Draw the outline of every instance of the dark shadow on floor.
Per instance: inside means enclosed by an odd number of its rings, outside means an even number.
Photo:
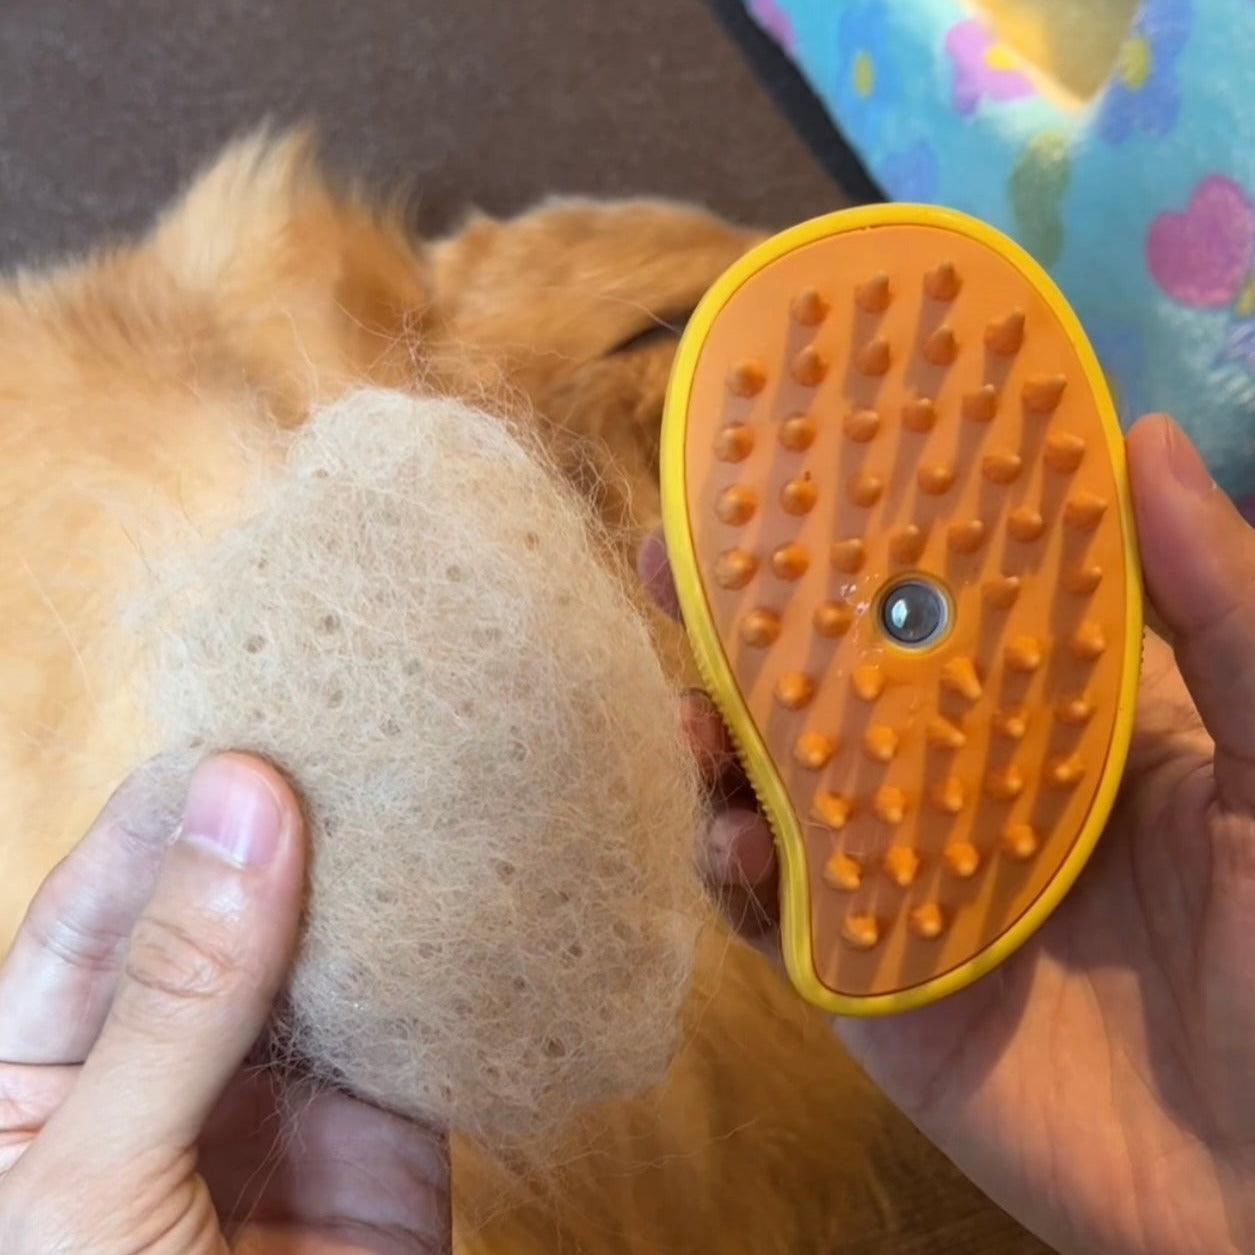
[[[750,17],[742,0],[707,0],[708,5],[728,35],[738,47],[760,83],[820,164],[845,192],[852,203],[874,202],[886,199],[835,126],[821,102],[782,50]]]

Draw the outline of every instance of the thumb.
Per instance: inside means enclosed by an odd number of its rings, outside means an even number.
[[[1215,482],[1188,437],[1172,419],[1158,414],[1138,421],[1127,440],[1134,502],[1145,578],[1153,604],[1171,632],[1179,668],[1216,747],[1216,783],[1223,803],[1255,812],[1255,648],[1255,533]]]
[[[295,797],[277,773],[260,761],[232,753],[205,760],[192,777],[178,838],[166,853],[151,900],[131,934],[125,970],[105,1024],[69,1098],[43,1132],[40,1142],[69,1143],[76,1168],[86,1167],[85,1158],[99,1158],[98,1167],[124,1165],[138,1155],[179,1154],[194,1144],[210,1110],[262,1031],[291,961],[301,907],[304,859],[303,826]]]

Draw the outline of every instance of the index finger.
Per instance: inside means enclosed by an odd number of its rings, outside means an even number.
[[[105,1020],[125,957],[130,932],[152,892],[163,853],[176,819],[173,813],[167,826],[151,803],[163,766],[156,762],[131,774],[111,797],[86,835],[50,874],[36,894],[0,971],[0,1061],[18,1064],[75,1064],[84,1061]],[[136,819],[144,814],[148,821],[141,826]]]

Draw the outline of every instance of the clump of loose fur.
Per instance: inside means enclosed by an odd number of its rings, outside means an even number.
[[[660,1077],[673,1052],[704,908],[693,853],[699,803],[691,764],[678,735],[675,695],[584,507],[500,422],[457,401],[361,391],[322,413],[295,439],[284,473],[265,492],[255,515],[179,565],[160,595],[150,716],[163,748],[182,757],[228,747],[261,753],[289,773],[306,802],[313,852],[305,933],[277,1032],[281,1045],[320,1074],[394,1109],[480,1134],[534,1132],[586,1104],[641,1089]]]

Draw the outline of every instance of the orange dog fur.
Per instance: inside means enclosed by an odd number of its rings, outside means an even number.
[[[45,275],[20,275],[0,288],[0,787],[6,802],[0,846],[0,950],[41,878],[80,834],[131,761],[122,677],[111,673],[99,648],[115,596],[167,538],[152,504],[173,505],[195,527],[237,508],[249,446],[358,384],[447,390],[537,422],[567,473],[591,495],[628,548],[658,522],[657,426],[675,338],[666,332],[753,238],[700,211],[662,203],[551,202],[509,223],[476,216],[448,240],[422,245],[405,229],[400,213],[333,190],[320,174],[307,139],[257,137],[232,146],[140,242]],[[1035,1250],[906,1126],[852,1067],[819,1017],[801,1006],[765,960],[727,938],[713,938],[698,970],[696,1030],[659,1093],[592,1114],[572,1136],[566,1168],[545,1185],[520,1181],[467,1143],[455,1147],[455,1211],[459,1250],[482,1252],[769,1252],[952,1250],[960,1232],[966,1249]],[[888,1180],[908,1181],[909,1202],[937,1238],[906,1241],[884,1206]],[[656,617],[661,648],[676,669],[687,665],[680,630]]]

